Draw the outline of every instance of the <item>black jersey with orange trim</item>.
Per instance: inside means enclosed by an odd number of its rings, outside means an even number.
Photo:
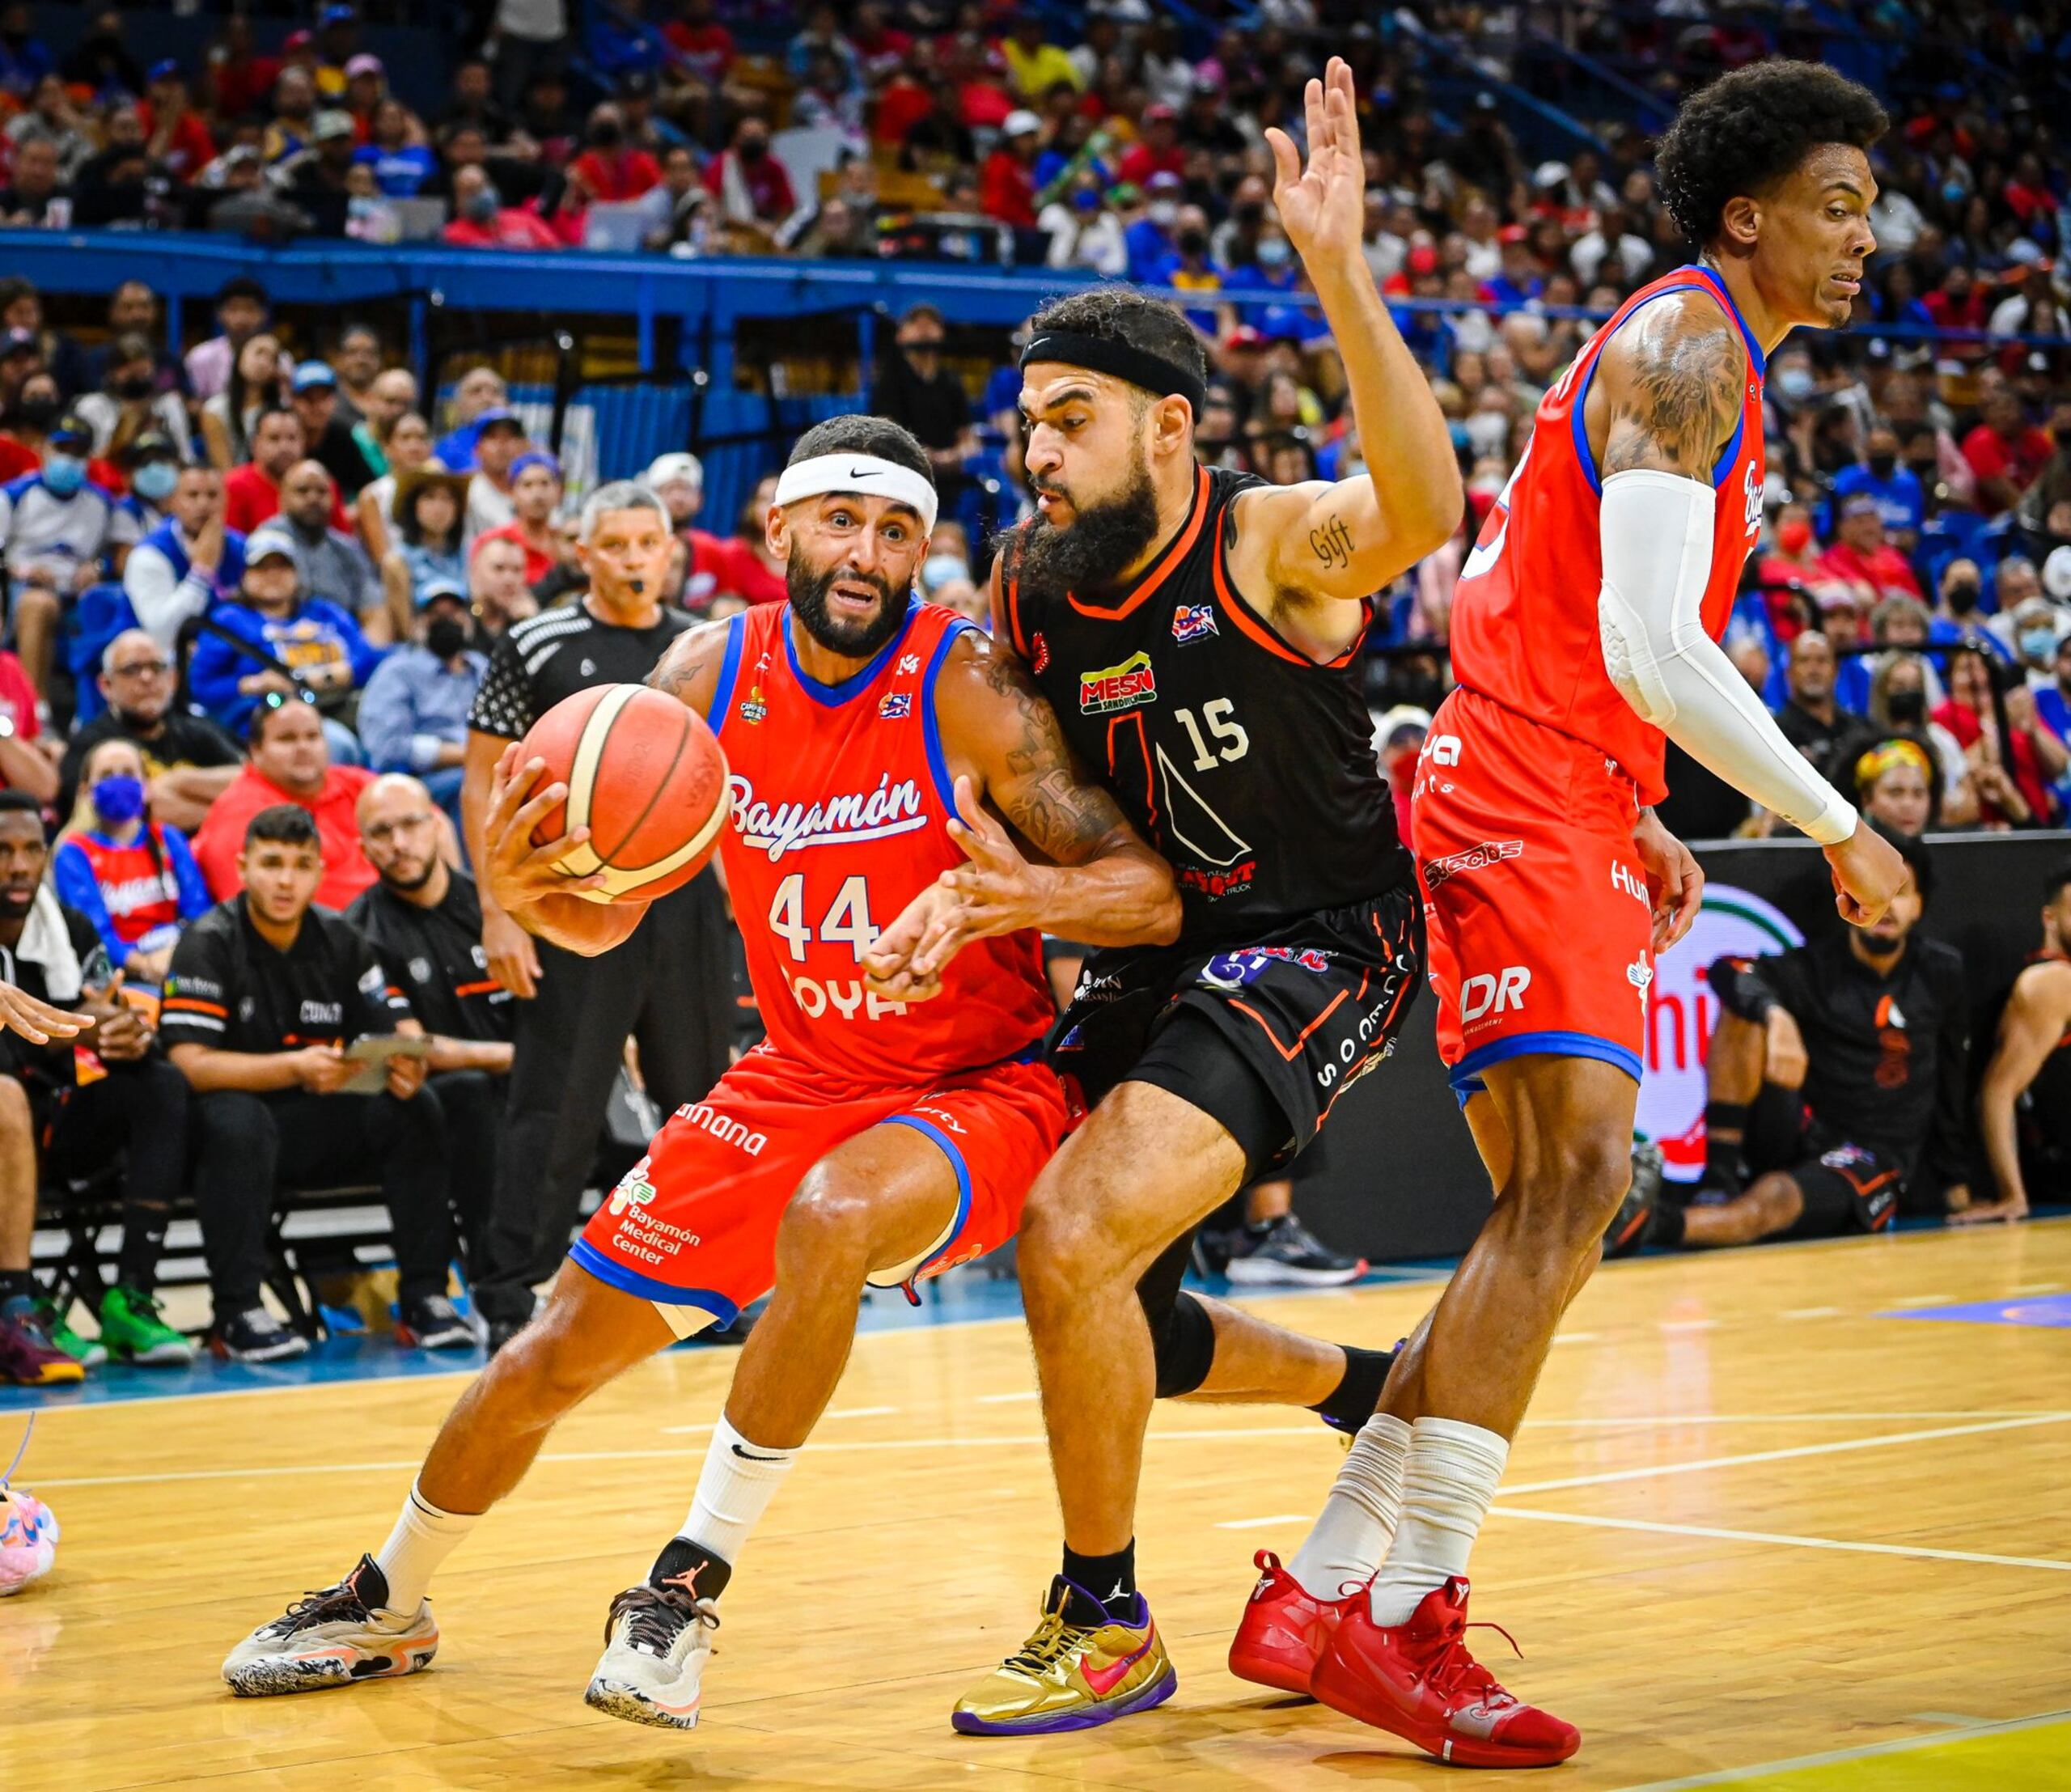
[[[1010,543],[1001,570],[1002,622],[1057,713],[1075,753],[1114,791],[1133,824],[1175,866],[1185,906],[1182,940],[1214,941],[1260,933],[1261,926],[1367,900],[1406,883],[1411,872],[1374,752],[1357,640],[1335,660],[1319,664],[1293,647],[1232,590],[1225,559],[1231,502],[1263,481],[1251,475],[1201,468],[1186,521],[1132,588],[1107,601],[1035,593],[1019,583],[1017,544]]]

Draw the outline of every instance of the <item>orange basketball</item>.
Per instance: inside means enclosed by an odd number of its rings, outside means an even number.
[[[541,844],[587,824],[591,837],[561,862],[571,877],[604,872],[604,887],[577,893],[602,904],[625,896],[648,900],[682,887],[704,866],[717,845],[729,806],[727,768],[722,751],[704,720],[674,697],[641,684],[607,684],[568,697],[537,721],[522,742],[521,760],[544,759],[548,781],[566,783],[570,796],[534,832]]]

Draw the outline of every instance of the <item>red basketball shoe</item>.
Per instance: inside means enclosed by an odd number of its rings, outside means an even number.
[[[1511,1696],[1473,1658],[1463,1642],[1469,1582],[1457,1576],[1425,1595],[1406,1624],[1390,1629],[1374,1625],[1366,1600],[1349,1601],[1312,1675],[1311,1691],[1331,1708],[1407,1739],[1451,1764],[1496,1768],[1551,1765],[1574,1754],[1582,1739],[1577,1728]]]
[[[1363,1603],[1363,1587],[1341,1601],[1323,1601],[1310,1595],[1271,1552],[1260,1550],[1254,1558],[1262,1576],[1251,1595],[1230,1650],[1229,1668],[1236,1677],[1285,1692],[1309,1694],[1312,1673],[1345,1612]]]

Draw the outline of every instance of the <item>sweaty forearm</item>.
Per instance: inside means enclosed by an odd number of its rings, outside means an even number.
[[[1979,1122],[1985,1153],[2001,1200],[2024,1205],[2028,1200],[2020,1165],[2015,1111],[2016,1091],[1988,1070],[1979,1097]]]
[[[1140,844],[1130,839],[1077,866],[1052,869],[1036,923],[1044,932],[1095,947],[1169,943],[1179,936],[1182,904],[1170,869],[1163,860]]]

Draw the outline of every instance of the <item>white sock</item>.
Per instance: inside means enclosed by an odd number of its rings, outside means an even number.
[[[413,1617],[434,1573],[446,1557],[472,1530],[481,1515],[449,1513],[429,1502],[413,1483],[389,1539],[374,1557],[388,1583],[389,1598],[385,1610]]]
[[[1310,1596],[1329,1603],[1339,1599],[1348,1585],[1363,1585],[1373,1577],[1395,1531],[1403,1505],[1404,1468],[1412,1436],[1411,1425],[1390,1414],[1376,1413],[1358,1432],[1311,1531],[1287,1567]]]
[[[1467,1423],[1437,1417],[1419,1417],[1414,1421],[1404,1472],[1401,1511],[1395,1533],[1371,1588],[1373,1621],[1384,1627],[1405,1623],[1425,1595],[1454,1576],[1464,1575],[1472,1544],[1496,1492],[1508,1455],[1509,1442],[1497,1434]]]
[[[716,1427],[697,1487],[692,1505],[680,1534],[732,1566],[738,1565],[740,1550],[801,1451],[798,1449],[775,1449],[754,1443],[738,1432],[723,1416]]]

